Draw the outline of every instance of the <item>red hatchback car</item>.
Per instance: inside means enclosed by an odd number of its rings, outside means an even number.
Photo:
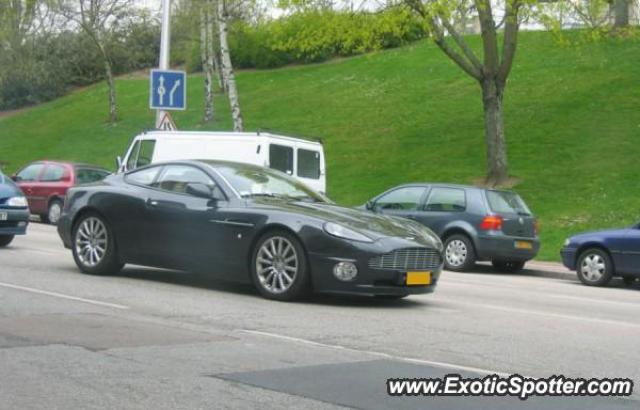
[[[52,161],[38,161],[28,165],[11,177],[24,193],[27,198],[31,213],[39,215],[42,221],[56,224],[62,211],[65,196],[69,188],[77,185],[89,183],[101,180],[112,172],[103,168],[91,165]]]

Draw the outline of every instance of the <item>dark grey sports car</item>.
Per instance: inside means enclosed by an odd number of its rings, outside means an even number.
[[[236,281],[252,282],[264,297],[281,300],[293,300],[311,289],[323,292],[370,294],[393,298],[434,291],[443,265],[442,242],[429,229],[415,222],[337,206],[284,173],[260,167],[220,161],[181,161],[150,165],[125,174],[112,175],[97,184],[71,188],[57,229],[66,247],[71,249],[77,266],[84,272],[94,274],[116,273],[127,263],[208,273]]]

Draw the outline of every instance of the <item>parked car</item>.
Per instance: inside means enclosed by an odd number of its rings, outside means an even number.
[[[373,212],[413,219],[432,229],[444,241],[446,270],[465,271],[471,269],[477,261],[491,261],[497,270],[507,272],[515,272],[523,268],[526,262],[536,256],[540,246],[537,231],[537,223],[535,217],[518,194],[510,191],[486,189],[471,186],[423,183],[403,185],[392,188],[371,200],[363,207]]]
[[[58,231],[65,246],[71,249],[78,268],[87,274],[115,274],[127,263],[210,273],[235,281],[253,283],[262,295],[270,299],[293,300],[311,289],[322,292],[368,294],[394,298],[432,292],[437,284],[443,262],[441,241],[431,230],[414,222],[338,206],[290,176],[278,171],[252,165],[218,161],[178,161],[151,165],[123,174],[110,175],[100,184],[72,188],[58,226]]]
[[[640,223],[629,228],[585,233],[573,236],[567,239],[561,251],[563,263],[569,270],[575,270],[580,281],[588,286],[605,286],[615,276],[622,276],[626,283],[631,284],[635,279],[640,277]]]
[[[27,200],[21,191],[13,181],[0,172],[0,247],[4,247],[10,244],[13,240],[15,235],[21,235],[25,234],[29,221],[29,212]]]
[[[99,181],[111,172],[98,166],[65,162],[49,161],[38,161],[28,165],[15,174],[12,178],[26,195],[31,213],[39,215],[42,221],[57,224],[62,210],[65,196],[68,189],[73,186]]]
[[[167,161],[197,159],[208,160],[223,160],[262,166],[278,170],[296,178],[318,192],[326,193],[325,155],[321,142],[264,132],[158,131],[149,131],[136,136],[131,143],[123,159],[117,158],[119,172],[124,172],[153,163]]]

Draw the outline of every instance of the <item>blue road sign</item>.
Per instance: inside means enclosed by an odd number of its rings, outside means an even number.
[[[150,109],[175,110],[186,110],[186,73],[182,71],[162,70],[151,70],[150,85]]]

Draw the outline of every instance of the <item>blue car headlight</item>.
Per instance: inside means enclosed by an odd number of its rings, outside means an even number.
[[[18,197],[13,197],[9,198],[6,202],[7,207],[20,208],[24,208],[28,207],[27,199],[23,196],[16,196]]]
[[[340,238],[354,241],[372,243],[373,241],[372,239],[356,231],[339,224],[331,222],[324,223],[324,230],[330,235]]]

